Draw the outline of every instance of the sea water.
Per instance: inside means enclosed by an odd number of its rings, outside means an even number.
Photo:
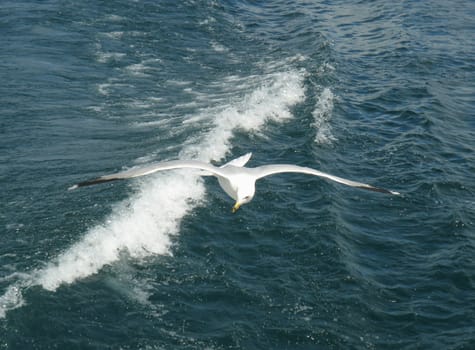
[[[0,349],[470,349],[475,347],[475,179],[475,4],[471,1],[357,1],[271,1],[136,1],[105,2],[5,1],[1,4],[0,97],[0,236]],[[201,177],[189,170],[163,172],[132,180],[67,191],[76,182],[156,161],[179,159],[197,159],[219,165],[248,152],[254,152],[248,166],[276,163],[292,163],[401,192],[400,198],[367,192],[301,174],[276,175],[258,181],[255,199],[232,215],[232,202],[212,177]]]

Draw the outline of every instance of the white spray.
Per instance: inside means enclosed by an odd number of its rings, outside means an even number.
[[[37,285],[54,292],[61,284],[68,284],[96,273],[102,268],[119,260],[121,252],[125,250],[134,258],[140,258],[152,254],[170,254],[170,237],[179,233],[181,219],[205,198],[205,188],[200,178],[181,171],[161,174],[143,182],[135,195],[123,202],[114,205],[113,212],[100,224],[86,232],[80,240],[51,261],[43,268],[26,275],[12,284],[0,298],[0,317],[4,317],[7,311],[22,306],[24,302],[21,291],[30,286]],[[304,99],[303,77],[304,71],[289,71],[268,75],[264,82],[241,100],[228,105],[207,110],[207,115],[212,115],[213,128],[200,139],[185,146],[180,153],[180,158],[197,158],[206,161],[223,159],[230,148],[230,142],[234,130],[257,131],[269,120],[281,122],[292,117],[289,108]],[[160,202],[160,211],[156,206]]]

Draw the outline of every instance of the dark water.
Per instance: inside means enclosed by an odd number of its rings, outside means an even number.
[[[0,349],[475,349],[475,3],[471,1],[251,1],[50,1],[3,1],[0,6],[0,116],[0,183],[2,191],[0,214]],[[295,163],[402,192],[401,198],[369,193],[305,175],[274,176],[259,182],[255,199],[236,214],[229,212],[233,203],[212,178],[201,179],[187,172],[168,172],[126,182],[68,191],[73,183],[121,169],[160,160],[193,158],[221,163],[252,151],[250,166],[272,163]]]

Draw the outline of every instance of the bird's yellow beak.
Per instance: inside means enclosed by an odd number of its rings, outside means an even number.
[[[236,202],[234,206],[232,208],[232,213],[236,213],[237,210],[241,207],[241,203],[237,202]]]

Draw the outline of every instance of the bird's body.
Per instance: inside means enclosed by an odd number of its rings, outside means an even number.
[[[255,184],[258,179],[267,176],[280,173],[302,173],[321,177],[353,187],[364,189],[376,192],[398,195],[400,193],[349,180],[322,172],[311,168],[287,164],[280,164],[266,165],[253,168],[243,167],[249,160],[252,154],[248,153],[227,163],[221,167],[217,167],[211,164],[194,160],[184,161],[180,160],[156,163],[144,167],[136,168],[114,174],[102,176],[92,180],[81,182],[69,188],[71,190],[80,187],[107,182],[137,177],[147,175],[155,172],[160,171],[182,168],[198,169],[204,171],[201,175],[212,175],[216,177],[223,190],[232,198],[237,202],[233,207],[233,212],[237,211],[241,205],[245,204],[251,201],[255,193]]]

